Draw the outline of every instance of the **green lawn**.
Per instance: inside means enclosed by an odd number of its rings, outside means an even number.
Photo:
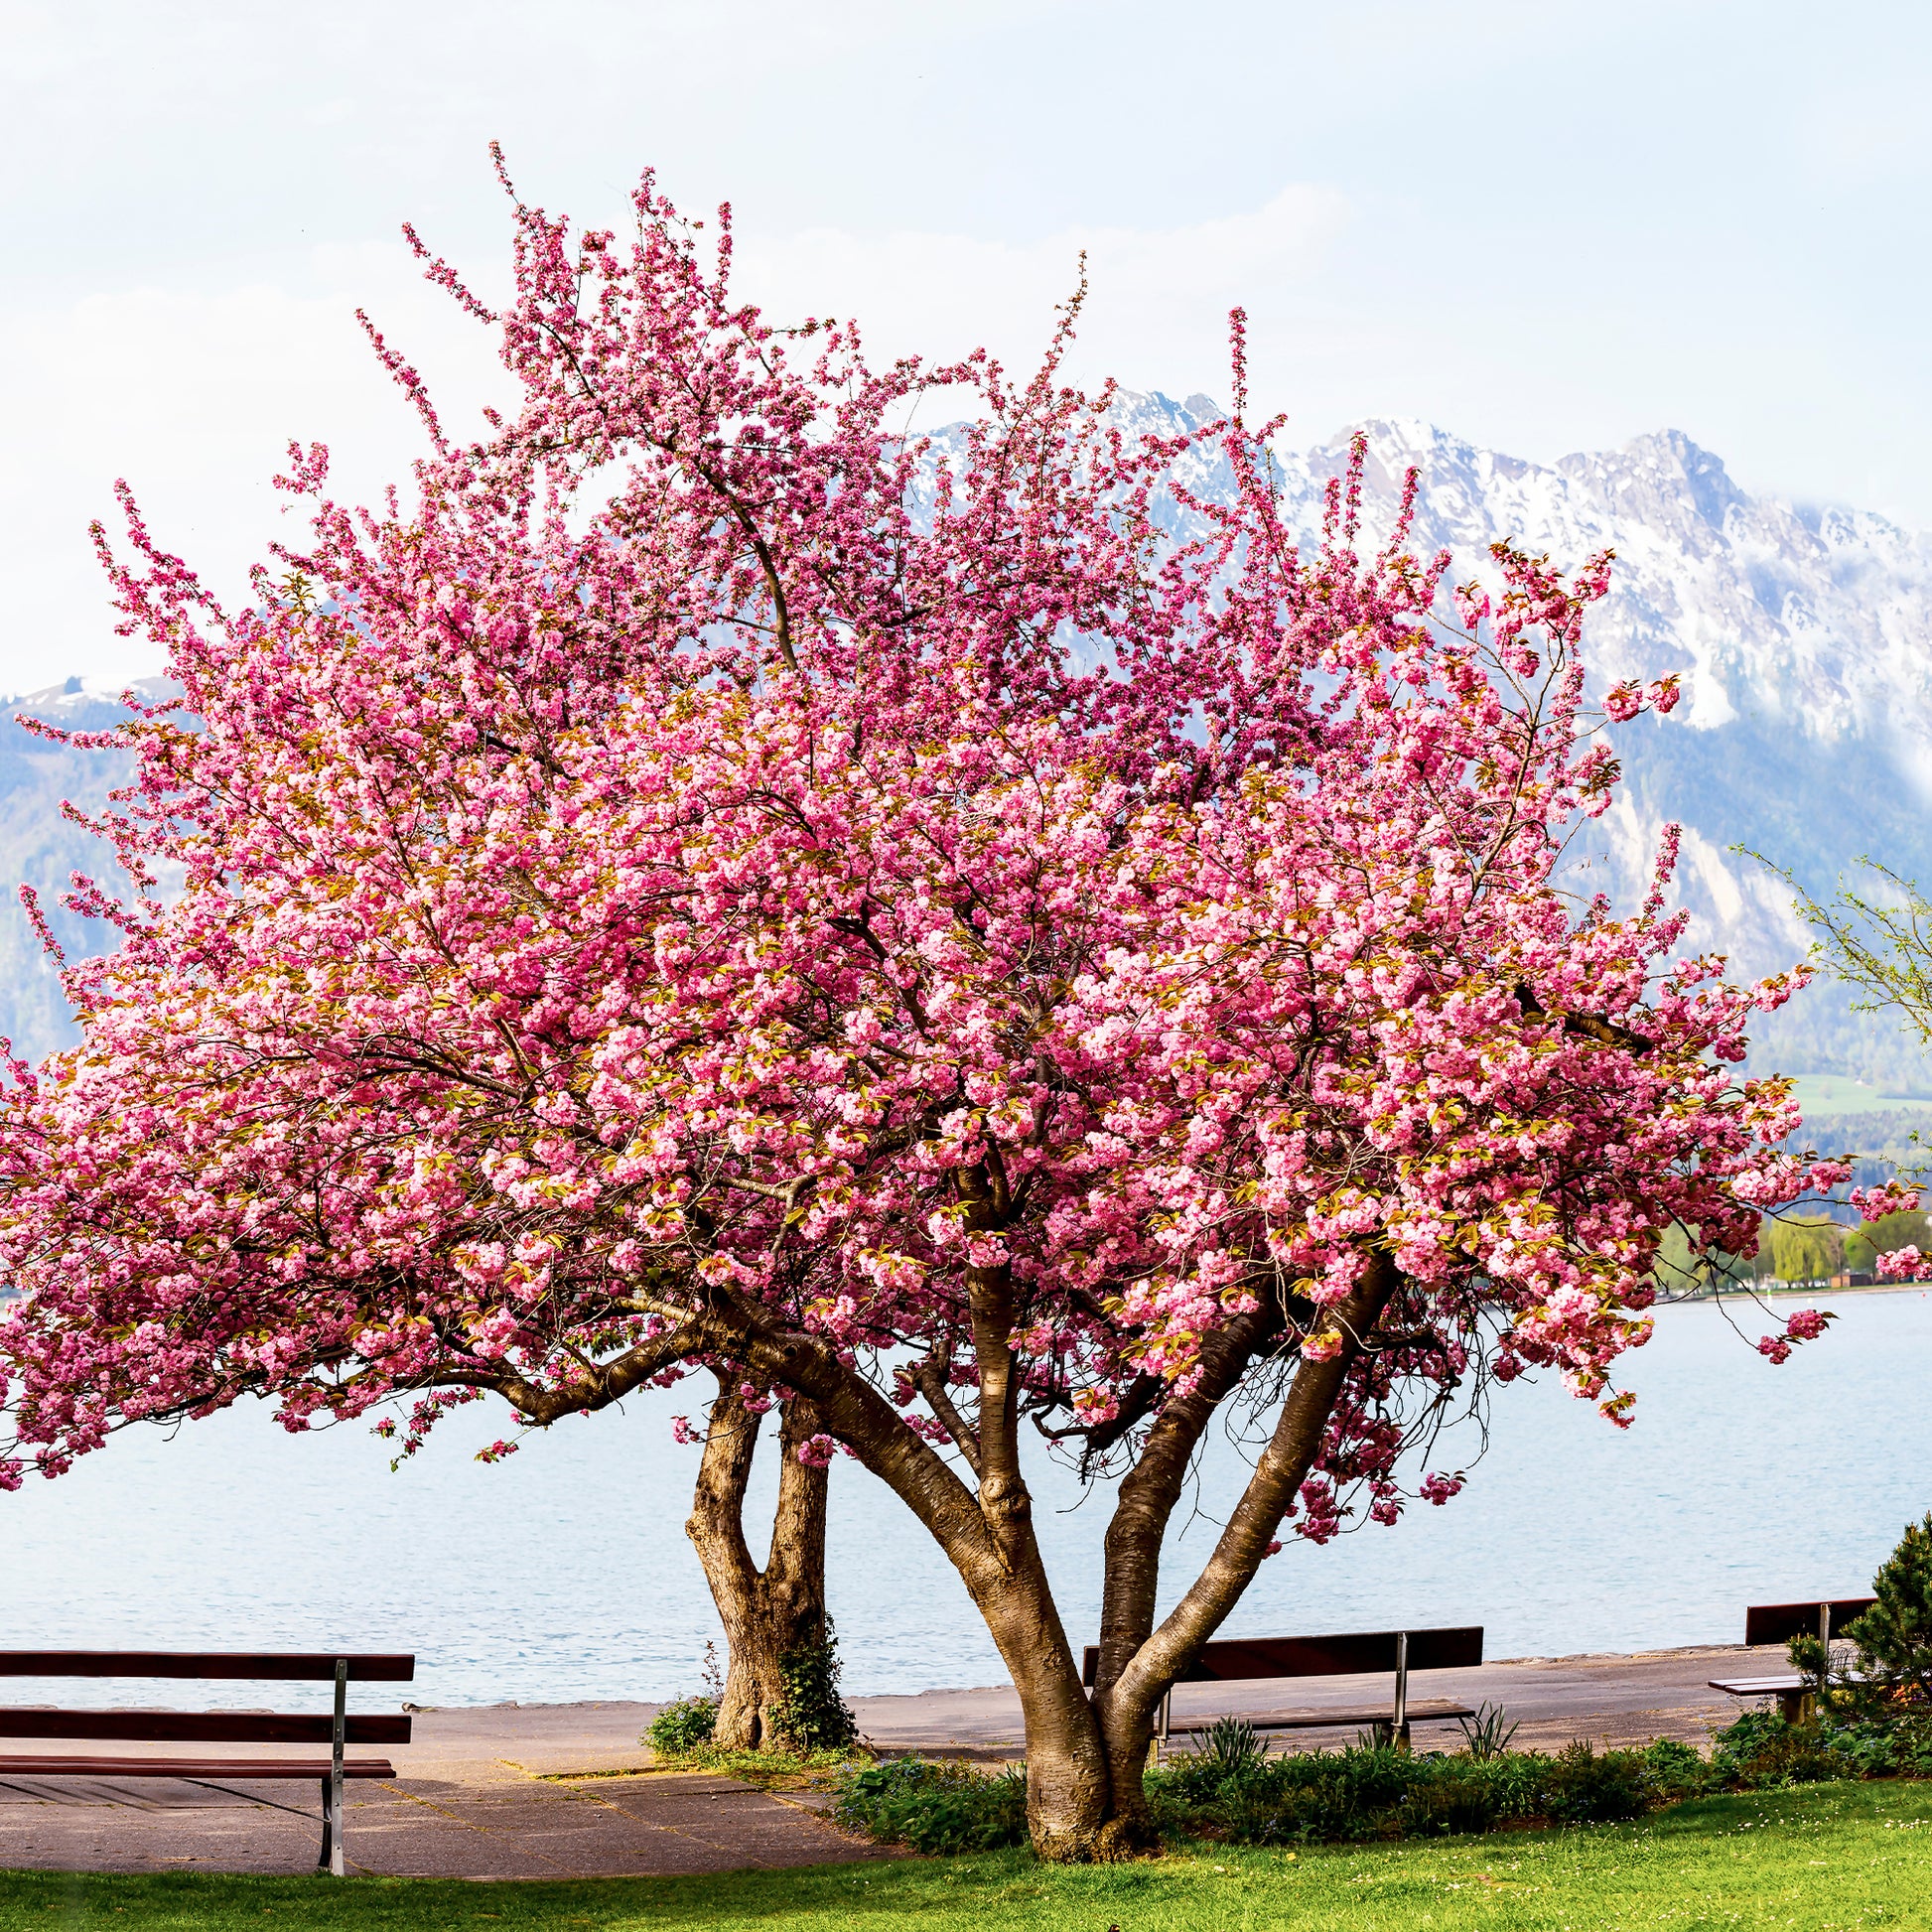
[[[1123,1868],[1045,1868],[1012,1854],[691,1879],[509,1884],[416,1881],[0,1874],[0,1927],[362,1928],[474,1927],[515,1932],[579,1926],[828,1932],[1400,1932],[1489,1928],[1771,1927],[1775,1928],[1932,1927],[1932,1784],[1838,1784],[1695,1802],[1635,1826],[1509,1834],[1418,1844],[1282,1853],[1210,1849]]]

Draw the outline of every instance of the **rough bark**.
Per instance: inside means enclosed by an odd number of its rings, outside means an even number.
[[[1185,1396],[1168,1405],[1153,1425],[1135,1464],[1121,1482],[1105,1540],[1106,1566],[1096,1684],[1099,1690],[1109,1691],[1152,1632],[1162,1545],[1173,1511],[1183,1491],[1194,1452],[1221,1404],[1238,1385],[1258,1351],[1274,1342],[1284,1330],[1281,1310],[1271,1302],[1236,1319],[1205,1342],[1197,1385]]]
[[[1019,1377],[1011,1346],[1014,1312],[1011,1269],[1001,1265],[969,1271],[969,1299],[980,1387],[978,1438],[968,1449],[978,1479],[978,1503],[998,1572],[963,1576],[1010,1670],[1021,1699],[1028,1742],[1030,1834],[1041,1858],[1073,1860],[1113,1855],[1104,1840],[1110,1812],[1104,1743],[1080,1685],[1080,1673],[1054,1601],[1035,1533],[1032,1498],[1020,1464]]]
[[[766,1564],[759,1569],[744,1532],[743,1509],[763,1416],[748,1412],[736,1377],[721,1377],[687,1528],[698,1554],[727,1635],[728,1667],[713,1742],[730,1749],[775,1748],[783,1743],[776,1719],[786,1696],[781,1665],[785,1654],[822,1642],[825,1632],[825,1534],[828,1469],[801,1464],[796,1449],[822,1427],[816,1407],[804,1396],[792,1396],[781,1407],[779,1494]]]
[[[1398,1271],[1386,1254],[1370,1253],[1358,1287],[1328,1313],[1343,1342],[1338,1352],[1324,1361],[1301,1360],[1283,1401],[1271,1439],[1205,1566],[1172,1611],[1138,1647],[1109,1688],[1096,1691],[1095,1708],[1106,1738],[1116,1812],[1124,1819],[1146,1818],[1143,1781],[1154,1714],[1163,1696],[1218,1628],[1252,1582],[1281,1523],[1314,1462],[1348,1369],[1369,1338],[1399,1283]],[[1132,1531],[1144,1558],[1157,1564],[1165,1514],[1156,1528],[1152,1513]],[[1123,1570],[1122,1592],[1139,1588]]]

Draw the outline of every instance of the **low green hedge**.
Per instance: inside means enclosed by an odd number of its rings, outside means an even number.
[[[1531,1824],[1585,1824],[1628,1820],[1709,1792],[1764,1790],[1833,1779],[1932,1775],[1932,1733],[1864,1726],[1791,1725],[1774,1714],[1749,1714],[1716,1736],[1710,1761],[1687,1744],[1662,1739],[1643,1749],[1597,1749],[1581,1740],[1554,1754],[1510,1750],[1418,1753],[1372,1745],[1266,1757],[1239,1725],[1216,1748],[1174,1758],[1147,1775],[1149,1802],[1163,1836],[1268,1847],[1424,1838]],[[964,1763],[906,1757],[847,1773],[841,1780],[834,1817],[877,1840],[936,1855],[956,1855],[1022,1844],[1027,1837],[1025,1768],[989,1774]]]

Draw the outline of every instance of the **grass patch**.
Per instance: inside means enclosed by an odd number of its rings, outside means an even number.
[[[1837,1783],[1699,1799],[1633,1824],[1294,1851],[1197,1845],[1163,1861],[1118,1867],[1043,1867],[1020,1852],[697,1878],[548,1883],[91,1876],[54,1873],[0,1873],[0,1928],[155,1928],[157,1932],[223,1932],[242,1927],[393,1932],[432,1927],[530,1932],[581,1926],[696,1932],[895,1932],[916,1917],[920,1932],[1452,1932],[1477,1926],[1511,1932],[1629,1932],[1629,1928],[1776,1927],[1798,1932],[1846,1932],[1855,1927],[1924,1927],[1932,1909],[1932,1789],[1920,1783]]]
[[[838,1774],[850,1773],[871,1762],[870,1757],[847,1749],[821,1748],[803,1752],[724,1750],[702,1745],[672,1754],[659,1751],[649,1770],[656,1772],[699,1772],[730,1777],[762,1790],[827,1789]],[[571,1775],[560,1775],[558,1782],[574,1781]]]

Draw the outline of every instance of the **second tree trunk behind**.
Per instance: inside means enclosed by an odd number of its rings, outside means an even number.
[[[767,1559],[762,1569],[753,1560],[742,1515],[763,1415],[749,1410],[737,1379],[721,1377],[687,1530],[697,1550],[727,1637],[729,1662],[712,1742],[723,1749],[775,1749],[800,1741],[786,1734],[787,1684],[783,1660],[820,1653],[826,1642],[825,1548],[828,1469],[799,1461],[798,1449],[822,1428],[817,1412],[806,1398],[793,1396],[782,1403],[777,1505]]]

